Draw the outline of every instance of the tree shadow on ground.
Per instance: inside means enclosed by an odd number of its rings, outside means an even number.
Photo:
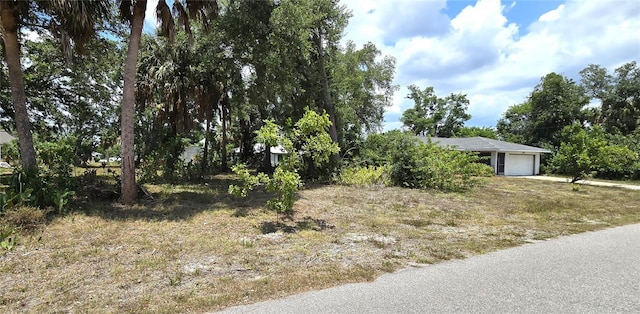
[[[261,223],[259,227],[260,231],[264,234],[274,233],[280,231],[286,233],[294,233],[305,230],[322,231],[335,228],[335,226],[328,224],[326,220],[320,219],[315,219],[311,217],[307,216],[300,220],[290,222],[280,221],[272,222],[274,221],[266,221]]]
[[[234,210],[234,216],[246,216],[250,211],[263,208],[272,195],[261,188],[257,188],[249,193],[247,198],[236,198],[228,193],[229,184],[239,184],[229,176],[222,175],[209,177],[195,183],[154,185],[149,187],[149,196],[141,195],[137,203],[132,206],[123,206],[115,199],[105,201],[86,197],[76,199],[74,210],[83,212],[88,215],[101,217],[105,219],[114,220],[178,221],[186,220],[202,212],[220,210]]]

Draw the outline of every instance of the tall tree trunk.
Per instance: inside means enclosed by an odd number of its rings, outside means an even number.
[[[2,23],[3,33],[2,33],[5,46],[5,55],[8,68],[12,99],[14,107],[15,119],[22,165],[25,170],[37,170],[36,156],[31,131],[31,126],[26,106],[26,98],[24,82],[20,59],[20,49],[18,41],[18,30],[19,30],[17,10],[13,1],[2,1],[0,9],[0,15]]]
[[[138,0],[135,4],[133,15],[131,22],[131,31],[125,64],[124,77],[123,98],[121,122],[121,128],[122,132],[121,137],[122,156],[121,171],[121,187],[122,201],[125,205],[129,205],[133,204],[137,196],[137,190],[135,182],[134,138],[135,97],[137,62],[143,25],[147,0]]]
[[[224,94],[220,97],[224,97],[220,103],[221,105],[222,134],[221,141],[221,165],[222,171],[226,172],[228,167],[227,162],[227,122],[228,116],[227,112],[228,106],[228,99]]]
[[[331,138],[334,143],[338,143],[337,128],[336,124],[335,109],[331,97],[330,93],[328,77],[326,72],[324,50],[322,44],[322,38],[320,34],[315,34],[314,37],[317,51],[318,55],[319,67],[323,88],[324,108],[329,116],[330,120],[332,123],[330,127],[329,132]]]

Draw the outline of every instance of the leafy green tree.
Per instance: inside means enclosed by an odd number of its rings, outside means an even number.
[[[623,136],[632,133],[640,127],[640,68],[634,60],[623,65],[615,70],[613,75],[608,73],[606,69],[599,65],[591,64],[580,72],[582,85],[586,88],[590,97],[600,100],[600,106],[595,109],[595,116],[591,123],[603,125],[610,133],[617,129]]]
[[[316,0],[304,3],[311,8],[310,31],[311,42],[315,53],[315,59],[322,88],[322,109],[327,112],[332,123],[329,129],[329,133],[331,138],[334,143],[338,144],[338,136],[336,122],[336,112],[335,103],[331,96],[330,81],[328,75],[328,59],[331,54],[331,50],[335,49],[348,22],[349,15],[346,11],[345,7],[338,5],[338,0]]]
[[[79,52],[83,51],[84,43],[94,35],[96,26],[109,11],[109,3],[105,1],[1,1],[0,6],[0,21],[2,25],[2,32],[4,55],[7,65],[9,76],[16,128],[21,152],[22,166],[26,169],[37,170],[36,157],[31,131],[31,125],[27,109],[27,102],[21,60],[21,54],[18,34],[25,25],[32,27],[36,25],[43,29],[47,29],[58,36],[63,42],[62,48],[70,55],[72,43]]]
[[[553,156],[550,162],[550,169],[555,173],[570,175],[572,177],[571,182],[573,183],[599,172],[616,172],[637,171],[638,163],[638,154],[627,147],[608,143],[604,132],[602,128],[598,126],[588,129],[586,129],[577,123],[573,124],[562,129],[561,138],[562,142],[558,150]]]
[[[153,117],[150,132],[165,134],[161,139],[147,132],[137,138],[138,156],[145,155],[154,150],[162,150],[165,155],[163,170],[164,177],[168,179],[174,178],[185,143],[182,139],[193,137],[195,131],[200,128],[200,122],[210,124],[215,115],[215,111],[218,107],[223,91],[220,84],[215,84],[215,77],[204,77],[214,74],[200,67],[192,65],[201,60],[193,46],[189,41],[189,37],[183,32],[178,32],[174,38],[174,42],[170,43],[164,38],[143,35],[140,51],[140,61],[138,66],[137,111],[142,113],[146,110],[153,112]],[[159,142],[148,140],[151,138],[161,141]],[[209,124],[205,130],[209,132]],[[202,120],[198,121],[199,116]]]
[[[96,137],[102,129],[117,129],[117,121],[116,110],[119,104],[121,87],[120,70],[117,64],[121,63],[121,51],[119,45],[115,40],[103,38],[95,38],[84,44],[84,55],[74,56],[73,63],[67,62],[65,55],[52,35],[42,32],[39,40],[26,42],[23,46],[23,54],[29,61],[24,67],[25,90],[30,114],[33,118],[32,134],[41,141],[55,141],[61,135],[68,135],[75,139],[74,148],[76,156],[72,161],[75,165],[82,165],[90,158],[89,154],[96,143]],[[7,121],[13,121],[12,102],[1,103],[0,115]],[[15,129],[9,122],[4,128]]]
[[[371,43],[368,43],[358,50],[353,42],[347,42],[345,47],[336,52],[336,56],[331,64],[332,92],[334,96],[336,109],[336,125],[340,147],[351,148],[368,133],[380,130],[385,108],[391,105],[391,101],[394,93],[399,87],[392,84],[395,71],[395,58],[387,56],[382,58],[380,50]]]
[[[248,191],[259,185],[265,185],[267,190],[276,194],[276,198],[269,200],[268,206],[275,211],[291,215],[295,199],[294,194],[302,185],[301,177],[298,173],[303,170],[302,156],[308,156],[316,169],[321,169],[328,164],[331,156],[339,151],[339,147],[331,139],[328,133],[330,123],[329,116],[325,113],[321,115],[307,108],[303,117],[297,122],[293,131],[287,135],[272,121],[266,121],[264,126],[258,132],[258,140],[273,146],[282,145],[288,153],[278,165],[270,178],[264,173],[260,173],[255,176],[250,175],[246,167],[242,164],[233,167],[234,172],[241,181],[241,185],[229,185],[229,193],[238,197],[247,197]],[[295,149],[294,143],[299,143],[301,150]]]
[[[560,147],[559,135],[563,128],[574,123],[583,123],[587,118],[588,114],[586,108],[589,102],[584,88],[570,79],[555,73],[545,75],[531,93],[526,102],[512,106],[507,110],[497,124],[497,130],[500,137],[507,141],[536,146]]]
[[[428,87],[423,90],[413,84],[409,86],[410,93],[408,97],[414,101],[414,107],[406,110],[401,119],[404,125],[417,135],[443,137],[451,137],[458,132],[471,117],[467,112],[469,102],[465,94],[452,94],[443,98],[437,97],[433,87]]]
[[[529,102],[531,105],[531,111],[529,117],[532,145],[539,146],[549,145],[553,147],[559,147],[560,141],[557,137],[563,129],[563,128],[576,122],[581,123],[585,120],[585,115],[583,110],[589,102],[584,89],[572,80],[555,73],[550,73],[542,78],[541,82],[534,89],[529,98]]]
[[[506,141],[517,143],[533,145],[534,141],[531,132],[532,125],[530,120],[531,112],[531,102],[525,102],[510,107],[505,111],[502,117],[498,120],[496,130],[497,128],[498,137]]]

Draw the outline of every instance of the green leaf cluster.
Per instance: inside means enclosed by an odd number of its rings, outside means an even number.
[[[363,186],[367,187],[376,186],[387,186],[392,185],[389,176],[390,170],[389,166],[353,166],[349,167],[346,167],[342,169],[336,180],[338,184],[354,186]]]
[[[577,181],[602,172],[606,173],[608,172],[621,173],[629,176],[640,170],[640,160],[637,152],[633,151],[629,147],[610,143],[606,138],[606,134],[602,128],[598,126],[590,128],[586,128],[576,123],[564,128],[561,134],[562,143],[557,151],[553,156],[549,165],[550,169],[555,173],[570,175],[573,183]]]
[[[17,243],[17,232],[15,228],[7,226],[0,226],[0,248],[4,251],[10,251],[14,248]]]
[[[361,148],[358,161],[365,164],[378,167],[387,171],[391,185],[413,188],[428,189],[434,189],[446,191],[461,191],[469,189],[481,183],[480,176],[493,176],[493,169],[481,162],[481,158],[473,153],[464,152],[438,146],[432,143],[424,143],[415,136],[411,134],[398,131],[392,131],[387,133],[369,136]]]
[[[417,85],[409,85],[410,93],[408,97],[414,101],[414,107],[406,110],[403,114],[401,120],[405,126],[409,128],[414,134],[418,135],[444,137],[451,137],[460,131],[466,121],[470,119],[471,115],[467,113],[469,102],[465,94],[451,94],[445,97],[439,97],[436,95],[433,87],[428,87],[421,91]]]
[[[295,194],[302,185],[302,180],[298,172],[305,166],[301,159],[305,157],[312,159],[314,167],[323,168],[330,160],[330,156],[340,151],[338,145],[332,141],[328,133],[328,129],[331,124],[327,113],[319,114],[307,108],[305,114],[295,125],[293,130],[284,134],[272,120],[266,120],[264,126],[256,132],[258,141],[263,141],[269,146],[282,145],[288,153],[278,165],[271,177],[264,173],[252,175],[244,164],[235,165],[232,169],[241,183],[229,186],[229,193],[237,197],[247,197],[249,192],[259,185],[264,185],[268,191],[275,194],[275,198],[268,201],[268,207],[278,212],[292,214],[295,198]],[[294,143],[298,143],[301,150],[296,150]]]

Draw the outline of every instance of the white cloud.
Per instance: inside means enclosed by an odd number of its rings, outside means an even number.
[[[450,19],[442,15],[443,1],[344,1],[354,15],[347,29],[347,38],[359,44],[372,41],[383,53],[397,58],[396,84],[404,86],[394,98],[394,105],[387,110],[386,128],[398,125],[397,116],[413,104],[406,97],[406,85],[415,84],[421,87],[434,86],[437,94],[443,96],[455,91],[467,94],[470,100],[471,125],[494,125],[508,106],[523,102],[541,77],[552,71],[577,79],[578,71],[592,63],[612,69],[632,60],[640,61],[640,1],[633,0],[605,1],[569,1],[532,19],[532,24],[519,29],[515,21],[508,21],[504,11],[519,6],[512,1],[507,9],[497,0],[480,0],[464,9]],[[444,25],[431,25],[427,17]]]
[[[556,9],[548,12],[540,16],[538,19],[539,22],[551,22],[555,21],[559,19],[564,9],[564,5],[559,5]]]

